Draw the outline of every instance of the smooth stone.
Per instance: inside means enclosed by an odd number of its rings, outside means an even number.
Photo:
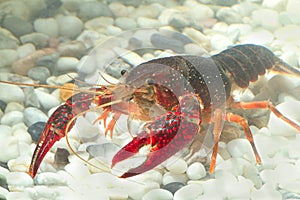
[[[6,200],[14,200],[18,199],[27,200],[32,200],[32,198],[30,194],[31,193],[26,192],[12,191],[13,192],[9,192],[6,197]]]
[[[70,71],[75,70],[78,64],[79,64],[79,60],[77,58],[71,57],[60,57],[57,62],[56,69],[60,71]]]
[[[206,5],[201,4],[195,1],[186,1],[184,5],[187,7],[184,14],[186,14],[192,21],[193,19],[193,23],[196,27],[199,22],[200,22],[210,18],[214,18],[215,13],[214,13],[213,9]]]
[[[1,118],[1,122],[2,124],[11,126],[15,124],[23,121],[24,117],[23,113],[20,111],[12,111],[8,113],[7,113]]]
[[[42,185],[66,185],[67,183],[60,174],[52,172],[45,172],[38,175],[35,180],[35,184]]]
[[[6,107],[5,112],[6,113],[10,112],[11,111],[22,111],[24,110],[24,106],[17,102],[9,102]]]
[[[186,185],[180,182],[172,182],[170,183],[169,183],[163,186],[162,189],[168,190],[169,191],[174,195],[175,192],[184,186]]]
[[[0,186],[0,199],[3,200],[7,200],[7,198],[6,198],[8,193],[9,193],[8,189],[4,188],[5,187]]]
[[[260,189],[256,190],[254,190],[251,194],[251,199],[264,199],[281,200],[282,198],[282,194],[274,188],[274,184],[270,183],[265,183]]]
[[[300,22],[299,11],[300,13],[300,2],[297,0],[288,0],[287,4],[286,5],[286,10],[290,17],[294,25],[295,24],[299,24]]]
[[[31,68],[27,73],[28,77],[33,78],[31,79],[36,80],[40,82],[41,83],[45,83],[48,77],[51,75],[49,69],[46,67],[33,67],[35,68]]]
[[[271,44],[274,39],[274,36],[270,31],[266,30],[262,30],[264,29],[260,30],[252,31],[247,34],[240,37],[239,39],[241,42],[242,43],[249,44],[266,45],[266,46]]]
[[[176,9],[170,8],[166,9],[163,10],[158,18],[159,22],[163,25],[168,25],[170,18],[174,15],[178,13],[180,14],[180,11]]]
[[[131,18],[127,17],[120,17],[115,20],[115,25],[123,29],[123,30],[127,30],[134,29],[137,27],[137,24],[135,20]]]
[[[34,32],[34,33],[27,34],[20,37],[20,41],[23,43],[21,44],[30,43],[34,44],[36,48],[43,48],[47,46],[48,44],[49,38],[51,38],[47,35],[42,33],[38,33]]]
[[[176,29],[180,29],[186,27],[190,25],[190,23],[189,19],[180,13],[181,14],[177,13],[176,13],[170,17],[168,23],[171,26],[175,27]]]
[[[297,42],[299,39],[300,31],[300,27],[299,25],[291,24],[277,29],[274,33],[275,38],[276,38],[285,42],[287,41],[291,43],[297,43]]]
[[[77,37],[77,41],[79,41],[83,43],[87,49],[93,48],[97,45],[99,41],[104,40],[104,36],[101,34],[95,31],[91,30],[85,30]]]
[[[233,43],[230,39],[229,40],[227,36],[219,34],[214,34],[211,38],[211,47],[215,50],[222,50],[226,49],[230,46],[234,44]]]
[[[142,200],[154,200],[152,199],[159,200],[172,200],[173,198],[173,197],[172,193],[166,190],[162,189],[156,189],[152,190],[148,192],[143,196]]]
[[[7,182],[10,188],[11,187],[29,187],[33,186],[33,180],[29,175],[28,173],[20,172],[11,172],[5,177],[7,178]]]
[[[0,49],[17,49],[19,44],[19,40],[10,32],[6,29],[0,27]]]
[[[32,24],[25,20],[17,16],[8,16],[4,18],[2,22],[2,26],[11,32],[16,36],[19,37],[23,35],[28,34],[33,32],[33,28]]]
[[[13,131],[13,136],[17,138],[20,141],[27,143],[27,144],[31,144],[32,141],[31,138],[30,134],[25,130],[23,129],[16,129],[18,130]]]
[[[279,11],[284,11],[286,6],[287,1],[285,0],[263,0],[262,5],[264,7]]]
[[[151,42],[153,46],[159,49],[165,50],[168,49],[172,50],[177,53],[183,53],[183,45],[184,45],[181,41],[156,33],[151,36]]]
[[[161,25],[159,21],[156,19],[149,18],[145,17],[138,17],[137,19],[137,23],[138,27],[143,28],[148,28],[159,27]]]
[[[126,17],[128,14],[128,10],[126,6],[119,2],[111,2],[113,3],[109,4],[109,7],[110,9],[114,15],[114,16],[119,17]]]
[[[53,37],[54,38],[58,36],[59,31],[59,27],[57,21],[53,18],[41,18],[37,19],[33,22],[35,31],[41,33],[48,35],[49,37]]]
[[[15,137],[11,136],[8,137],[4,139],[6,140],[0,140],[0,145],[2,149],[0,156],[0,162],[4,162],[5,163],[12,159],[13,159],[19,156],[19,148],[18,141]]]
[[[169,159],[166,164],[165,167],[166,165],[167,170],[168,170],[173,173],[178,174],[186,173],[185,172],[187,169],[187,164],[183,159],[175,157],[174,157],[170,159]]]
[[[106,16],[111,17],[113,14],[108,6],[102,3],[94,1],[89,1],[91,2],[84,2],[80,4],[78,16],[85,21],[89,19],[90,19],[102,16]]]
[[[78,36],[81,32],[83,29],[83,24],[81,20],[75,16],[59,16],[56,18],[59,28],[59,35],[69,38],[74,38]]]
[[[146,17],[150,18],[157,19],[160,14],[165,8],[166,7],[161,6],[161,4],[162,2],[155,4],[157,3],[146,5],[140,5],[140,4],[139,1],[136,1],[139,5],[137,8],[130,11],[129,7],[127,7],[128,9],[129,17],[135,18],[142,17]]]
[[[91,30],[101,33],[99,32],[105,32],[105,29],[109,26],[115,25],[114,24],[114,18],[110,17],[99,17],[88,20],[84,24],[85,28]]]
[[[11,127],[7,125],[2,125],[1,123],[0,128],[1,132],[0,135],[0,139],[10,136],[12,136],[12,131],[13,131]]]
[[[31,159],[30,155],[26,155],[28,156],[20,156],[15,159],[9,160],[7,164],[10,171],[11,172],[27,172],[28,170],[28,166],[30,165]],[[23,149],[22,150],[23,152]],[[31,152],[30,153],[31,155]]]
[[[126,71],[130,70],[131,66],[119,58],[118,58],[114,60],[113,61],[106,70],[107,73],[116,78],[119,78],[123,75],[121,74],[122,70],[126,70]]]
[[[228,141],[227,148],[228,152],[230,153],[232,157],[237,158],[241,158],[245,157],[247,158],[251,158],[251,161],[255,162],[255,158],[254,158],[251,146],[248,140],[241,138],[237,138],[239,139],[235,139],[229,142]]]
[[[18,57],[21,58],[25,57],[35,52],[36,50],[35,46],[33,44],[29,43],[22,45],[17,48]]]
[[[46,122],[48,120],[48,116],[40,110],[37,108],[31,107],[27,107],[24,111],[24,123],[29,127],[37,122]]]
[[[169,183],[176,182],[180,182],[185,184],[188,179],[189,178],[185,175],[187,174],[177,174],[170,172],[168,172],[163,175],[163,179],[162,181],[163,185],[167,185]]]
[[[59,54],[57,53],[51,53],[53,54],[49,54],[43,55],[39,57],[35,60],[35,65],[39,66],[43,66],[53,70],[55,70],[56,63],[59,58]]]
[[[144,62],[143,58],[138,54],[134,52],[130,52],[128,53],[126,49],[123,49],[121,48],[116,47],[113,49],[115,53],[121,56],[121,59],[130,64],[133,66],[136,66]],[[126,54],[123,53],[126,52]],[[125,67],[126,69],[126,66]]]
[[[175,192],[174,197],[173,199],[176,200],[195,200],[195,199],[203,194],[203,186],[196,184],[190,184],[181,188],[177,191]]]
[[[65,171],[66,171],[72,176],[77,179],[79,179],[87,177],[91,174],[90,173],[87,166],[83,164],[76,162],[72,163],[72,162],[68,164],[65,167]]]
[[[39,121],[34,123],[28,127],[27,131],[31,136],[32,140],[36,143],[37,143],[39,139],[42,132],[43,131],[46,124],[45,122],[41,122]]]
[[[269,30],[274,30],[281,26],[279,22],[279,13],[276,11],[269,9],[260,9],[252,12],[252,16],[251,16],[255,25],[257,26],[261,26]]]
[[[4,67],[8,67],[9,65],[9,67],[18,59],[18,55],[16,50],[10,49],[6,49],[4,50],[0,50],[0,68]]]
[[[193,180],[197,180],[202,178],[206,176],[206,172],[205,168],[203,164],[199,162],[194,162],[196,163],[191,164],[187,169],[186,173],[189,178],[189,179]]]
[[[216,12],[216,17],[221,21],[223,21],[229,24],[239,23],[242,22],[242,18],[239,13],[232,9],[232,8],[225,7],[220,9]]]
[[[38,89],[36,89],[34,90],[40,103],[44,109],[48,110],[59,105],[60,105],[60,101],[54,96],[48,93]]]
[[[60,43],[59,45],[57,49],[58,49],[58,51],[62,57],[72,57],[81,58],[87,50],[83,43],[79,41],[68,41],[70,42]]]
[[[208,46],[209,43],[210,45],[210,40],[206,35],[199,31],[193,28],[186,28],[183,30],[183,34],[195,41],[197,44],[201,44],[202,47]]]

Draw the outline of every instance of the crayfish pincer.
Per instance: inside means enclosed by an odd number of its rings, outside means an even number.
[[[190,144],[200,132],[200,125],[205,123],[213,125],[212,136],[214,142],[209,173],[214,171],[220,137],[222,130],[222,122],[226,121],[236,123],[241,126],[245,135],[252,147],[257,163],[261,163],[261,159],[256,149],[247,120],[241,116],[230,112],[225,112],[225,108],[252,109],[269,109],[277,116],[300,132],[300,126],[283,115],[268,101],[246,102],[236,102],[232,95],[237,88],[247,88],[251,82],[257,81],[259,76],[263,75],[268,71],[274,71],[285,74],[292,74],[300,77],[300,71],[290,66],[281,60],[265,47],[257,45],[248,44],[234,46],[210,57],[202,57],[189,55],[177,56],[155,59],[141,64],[126,72],[118,84],[107,86],[98,85],[88,90],[79,90],[54,112],[48,121],[35,150],[29,170],[29,174],[34,178],[44,157],[54,143],[67,134],[75,123],[77,118],[92,110],[99,109],[103,110],[97,121],[103,120],[106,129],[105,134],[111,132],[111,138],[114,127],[121,115],[127,115],[134,119],[140,120],[145,122],[141,131],[133,136],[132,140],[118,151],[112,159],[112,168],[120,162],[138,153],[143,146],[150,146],[146,159],[140,166],[130,169],[120,176],[124,178],[136,175],[152,169]],[[108,115],[113,115],[113,119],[106,125]]]

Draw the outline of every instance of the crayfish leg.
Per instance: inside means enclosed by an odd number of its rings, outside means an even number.
[[[277,109],[275,107],[270,101],[259,101],[255,102],[232,102],[230,105],[231,108],[251,109],[269,109],[279,118],[296,129],[300,132],[300,125],[292,121],[288,118],[286,117]]]

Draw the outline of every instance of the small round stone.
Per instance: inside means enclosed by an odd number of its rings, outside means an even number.
[[[57,62],[57,66],[56,66],[57,68],[56,69],[60,71],[70,71],[75,70],[78,64],[79,64],[79,60],[77,58],[73,57],[60,57]]]
[[[192,180],[195,180],[200,179],[206,176],[206,172],[205,168],[203,164],[199,162],[194,162],[196,163],[191,164],[188,168],[186,172],[187,176]]]
[[[36,31],[37,32],[43,33],[49,36],[54,38],[58,36],[58,33],[59,29],[58,24],[56,20],[52,18],[39,18],[34,21],[34,28]]]
[[[136,21],[132,18],[124,17],[119,17],[121,18],[117,18],[115,21],[116,26],[117,26],[125,30],[133,29],[137,27],[137,25]]]
[[[1,119],[1,123],[7,125],[11,126],[15,124],[23,121],[24,117],[23,113],[20,111],[13,111],[6,113]]]
[[[51,75],[49,69],[46,67],[33,67],[35,68],[31,68],[27,73],[29,77],[35,80],[37,80],[41,83],[45,83],[48,77]]]
[[[28,43],[32,43],[34,44],[36,48],[43,48],[47,46],[48,44],[49,36],[45,34],[41,33],[33,32],[34,33],[27,34],[20,37],[20,42],[21,40],[22,44]]]
[[[168,190],[169,191],[173,194],[178,190],[184,186],[186,185],[180,182],[172,182],[170,183],[169,183],[163,186],[162,189]]]
[[[28,126],[30,126],[35,123],[41,121],[46,122],[48,119],[47,115],[40,110],[34,107],[27,107],[24,111],[24,123]]]
[[[4,50],[0,50],[0,68],[3,67],[9,66],[13,64],[18,58],[18,56],[17,51],[16,51],[12,49],[2,49]]]
[[[31,24],[27,21],[19,17],[15,16],[8,16],[7,18],[6,16],[2,22],[2,26],[4,27],[13,33],[14,35],[19,37],[20,36],[33,32],[33,28]]]
[[[172,200],[173,198],[173,197],[172,193],[166,190],[162,189],[156,189],[152,190],[147,193],[143,196],[142,200],[154,200],[152,199],[159,200]]]
[[[203,187],[200,185],[194,184],[190,184],[181,188],[176,192],[175,192],[174,196],[174,200],[194,200],[202,194],[203,194]]]
[[[41,121],[37,122],[28,127],[27,131],[28,131],[31,136],[32,140],[36,143],[37,143],[39,139],[42,132],[43,131],[46,124],[45,122],[39,122]]]
[[[29,175],[28,173],[20,172],[12,172],[8,174],[7,173],[6,179],[7,177],[7,182],[9,186],[15,186],[26,187],[33,186],[33,180]]]
[[[57,20],[59,27],[59,32],[61,36],[64,36],[70,38],[74,38],[78,36],[81,32],[83,28],[83,24],[81,20],[75,16],[59,16],[57,19]]]
[[[13,159],[19,156],[19,150],[18,141],[15,137],[9,136],[4,139],[0,140],[0,145],[2,150],[1,151],[0,158],[0,162],[4,162],[5,163],[12,159]]]
[[[187,164],[183,159],[179,158],[173,158],[175,159],[171,159],[168,161],[167,162],[166,168],[171,172],[179,174],[184,173],[185,173],[185,172],[187,168]]]

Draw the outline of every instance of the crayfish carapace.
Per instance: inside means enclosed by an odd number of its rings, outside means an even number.
[[[245,135],[252,147],[257,163],[261,164],[261,159],[256,149],[251,132],[246,119],[230,112],[223,112],[222,107],[246,109],[269,109],[277,116],[295,128],[300,132],[300,126],[282,115],[269,101],[249,102],[234,102],[231,96],[234,88],[247,88],[251,82],[257,81],[259,76],[265,74],[268,69],[282,73],[300,76],[300,71],[294,69],[274,55],[271,51],[264,47],[256,45],[247,44],[232,47],[208,58],[196,56],[177,56],[155,59],[139,65],[125,73],[122,84],[110,86],[101,86],[86,90],[80,90],[66,101],[63,105],[59,106],[49,119],[34,152],[29,170],[29,174],[34,177],[44,157],[54,143],[66,135],[76,121],[77,116],[89,111],[92,104],[97,104],[96,108],[102,108],[104,113],[96,120],[105,120],[110,112],[114,115],[114,119],[106,127],[106,132],[112,132],[116,122],[122,114],[128,115],[132,114],[135,118],[147,122],[139,133],[112,158],[112,167],[118,163],[136,154],[145,145],[151,146],[144,163],[124,173],[121,177],[125,178],[139,174],[154,168],[192,142],[196,134],[200,133],[200,123],[213,123],[213,136],[214,143],[209,173],[214,171],[223,120],[239,124],[243,129]],[[211,73],[212,65],[216,66],[217,72]],[[147,78],[138,75],[150,73]],[[214,82],[218,76],[219,83]]]

